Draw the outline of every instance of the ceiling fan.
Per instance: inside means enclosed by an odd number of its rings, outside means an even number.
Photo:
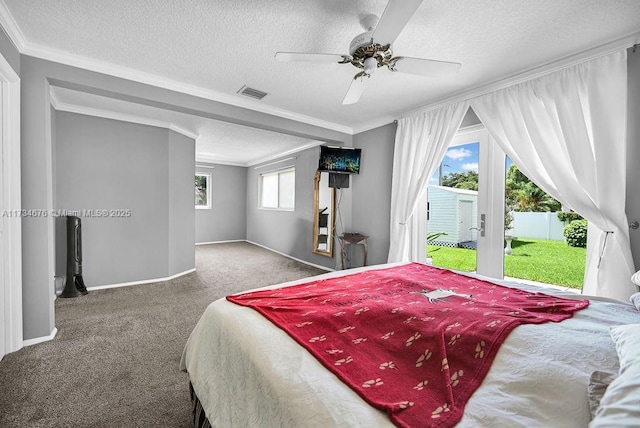
[[[391,72],[400,72],[425,76],[436,76],[457,72],[462,67],[460,63],[433,60],[428,59],[399,56],[394,57],[391,46],[423,0],[389,0],[387,5],[380,19],[374,15],[368,15],[360,22],[366,31],[352,39],[349,49],[349,55],[335,54],[277,52],[275,56],[278,61],[285,62],[336,62],[342,64],[350,64],[362,70],[355,75],[343,100],[342,104],[354,104],[359,100],[365,88],[368,79],[379,67],[386,66]]]

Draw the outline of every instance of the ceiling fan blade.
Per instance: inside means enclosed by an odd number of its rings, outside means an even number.
[[[345,105],[354,104],[358,102],[366,86],[366,82],[369,78],[360,77],[357,74],[352,81],[348,90],[343,100],[342,104]]]
[[[424,76],[435,77],[453,74],[459,71],[462,65],[459,63],[433,60],[420,58],[404,57],[399,57],[392,70],[394,71]]]
[[[372,36],[375,42],[382,44],[392,44],[421,4],[423,0],[389,0],[389,1],[374,31]]]
[[[303,53],[283,52],[278,52],[274,55],[276,59],[281,62],[326,62],[337,63],[345,61],[348,57],[344,55],[336,54]]]

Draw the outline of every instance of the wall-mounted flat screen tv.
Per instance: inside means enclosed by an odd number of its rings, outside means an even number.
[[[319,170],[334,173],[342,173],[359,174],[360,169],[361,149],[340,147],[324,146],[320,146]]]

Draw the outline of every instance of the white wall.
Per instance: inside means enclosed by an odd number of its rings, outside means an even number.
[[[513,235],[519,238],[523,238],[564,241],[563,232],[564,223],[559,220],[556,212],[513,212],[514,220],[512,224],[513,228]]]
[[[477,225],[477,195],[462,194],[447,190],[437,186],[429,186],[427,195],[429,206],[427,225],[427,233],[434,233],[443,232],[447,234],[437,238],[436,242],[444,242],[457,244],[463,241],[460,236],[460,223],[461,219],[460,206],[460,201],[470,201],[473,205],[471,222],[470,227]],[[477,231],[471,230],[471,241],[477,240]]]
[[[459,242],[458,236],[457,213],[457,201],[454,193],[435,187],[429,186],[427,195],[428,201],[427,233],[446,233],[446,235],[441,236],[436,240],[439,242],[446,242],[456,244]]]

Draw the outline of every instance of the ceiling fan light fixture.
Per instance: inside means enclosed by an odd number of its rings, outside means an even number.
[[[405,73],[429,77],[448,75],[459,70],[461,64],[451,62],[401,56],[394,57],[391,46],[424,0],[388,0],[385,10],[380,18],[374,15],[368,15],[363,17],[360,22],[366,31],[353,38],[349,46],[349,55],[313,53],[294,53],[280,52],[276,53],[276,60],[284,62],[296,61],[313,62],[332,62],[340,64],[350,64],[360,70],[354,77],[342,105],[352,104],[358,102],[368,79],[379,67],[386,67],[392,72]]]
[[[364,60],[364,72],[367,74],[371,74],[376,70],[378,66],[378,62],[375,57],[369,57]]]

